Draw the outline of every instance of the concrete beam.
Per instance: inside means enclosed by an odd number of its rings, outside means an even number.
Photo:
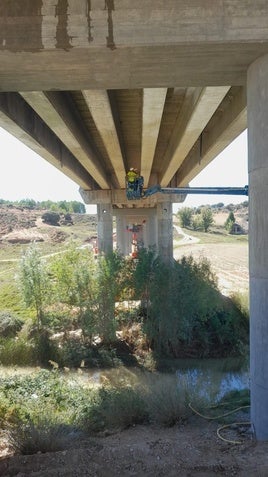
[[[5,129],[31,149],[50,163],[83,188],[92,188],[97,186],[94,180],[58,138],[47,126],[43,121],[29,106],[18,93],[0,93],[0,126]]]
[[[156,146],[165,102],[167,91],[167,89],[161,88],[157,88],[153,89],[144,89],[143,94],[142,130],[142,140],[141,163],[141,174],[144,178],[144,186],[148,188],[148,184],[151,172],[154,156]]]
[[[122,154],[111,107],[107,91],[103,90],[84,90],[82,93],[86,103],[101,137],[112,164],[118,183],[121,188],[125,188],[125,179],[126,173]]]
[[[220,109],[208,124],[204,132],[194,146],[178,171],[177,176],[177,186],[186,186],[195,177],[221,152],[240,134],[247,128],[247,110],[246,87],[232,88],[222,104]]]
[[[227,86],[223,87],[188,88],[182,108],[178,117],[165,155],[163,159],[163,170],[160,179],[160,183],[163,187],[167,187],[172,178],[175,174],[207,124],[213,115],[227,93],[230,87]]]
[[[75,117],[73,112],[65,100],[64,93],[56,92],[20,92],[21,95],[33,109],[43,120],[52,131],[58,136],[61,141],[72,153],[90,175],[95,177],[94,178],[101,188],[109,188],[110,186],[106,177],[106,173],[100,162],[93,151],[84,131],[84,127],[79,118]]]

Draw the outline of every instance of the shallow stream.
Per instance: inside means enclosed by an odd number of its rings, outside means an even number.
[[[234,359],[230,359],[189,360],[179,360],[177,373],[179,382],[185,384],[185,380],[190,386],[198,387],[199,393],[205,397],[211,396],[216,401],[222,398],[228,392],[236,390],[249,389],[250,383],[249,369],[248,364],[245,360]]]

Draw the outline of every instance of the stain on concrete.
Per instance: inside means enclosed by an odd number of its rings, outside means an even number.
[[[87,11],[86,9],[87,14],[88,32],[88,41],[91,42],[93,41],[93,37],[92,32],[93,28],[92,23],[91,12],[92,8],[91,4],[91,0],[87,0]]]
[[[55,15],[58,19],[58,22],[56,30],[56,48],[68,50],[72,48],[72,43],[71,45],[72,38],[68,34],[68,6],[69,8],[68,0],[59,0],[55,8]]]
[[[42,38],[42,12],[43,0],[35,0],[34,2],[31,0],[0,0],[0,50],[7,50],[15,52],[24,51],[29,51],[34,52],[43,49]]]
[[[106,46],[112,50],[116,49],[116,46],[114,40],[114,32],[113,21],[112,12],[115,11],[115,4],[114,0],[105,0],[105,5],[104,9],[108,11],[108,17],[107,21],[108,25],[108,35],[106,38]]]
[[[25,51],[36,52],[44,48],[42,37],[43,7],[47,0],[0,0],[0,50],[7,50],[15,52]],[[55,0],[55,4],[50,6],[55,9],[56,32],[54,34],[55,48],[59,49],[70,50],[73,46],[73,38],[68,34],[69,8],[69,4],[68,0]],[[116,49],[114,38],[113,12],[115,11],[115,0],[104,0],[104,10],[107,11],[107,26],[106,47],[112,50]],[[86,13],[88,28],[88,43],[94,42],[93,32],[92,7],[92,0],[86,0]]]

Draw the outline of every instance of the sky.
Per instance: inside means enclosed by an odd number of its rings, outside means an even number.
[[[0,199],[15,201],[28,198],[36,201],[51,200],[56,202],[62,200],[83,202],[80,194],[78,185],[53,166],[7,132],[0,127],[1,162],[0,173]],[[248,184],[247,155],[247,132],[245,131],[234,141],[191,182],[190,186],[208,187],[217,186],[221,187],[226,186],[243,187]],[[172,206],[175,212],[181,207],[195,207],[205,204],[215,204],[221,201],[225,204],[242,202],[247,200],[247,196],[200,195],[188,195],[183,204]],[[87,213],[96,213],[96,206],[86,205]]]

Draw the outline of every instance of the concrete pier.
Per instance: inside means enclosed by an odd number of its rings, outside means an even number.
[[[172,203],[168,201],[160,203],[157,204],[157,216],[158,238],[158,248],[159,254],[164,261],[168,263],[172,261],[173,257],[173,233],[172,210]]]
[[[268,54],[254,62],[248,70],[248,147],[249,169],[250,209],[249,250],[250,294],[250,355],[251,377],[251,418],[255,433],[258,440],[268,440],[268,209],[268,83]]]
[[[105,253],[103,254],[111,253],[113,249],[113,223],[112,206],[110,202],[105,204],[98,204],[97,207],[98,226],[97,230],[98,234],[98,249],[99,253]]]

